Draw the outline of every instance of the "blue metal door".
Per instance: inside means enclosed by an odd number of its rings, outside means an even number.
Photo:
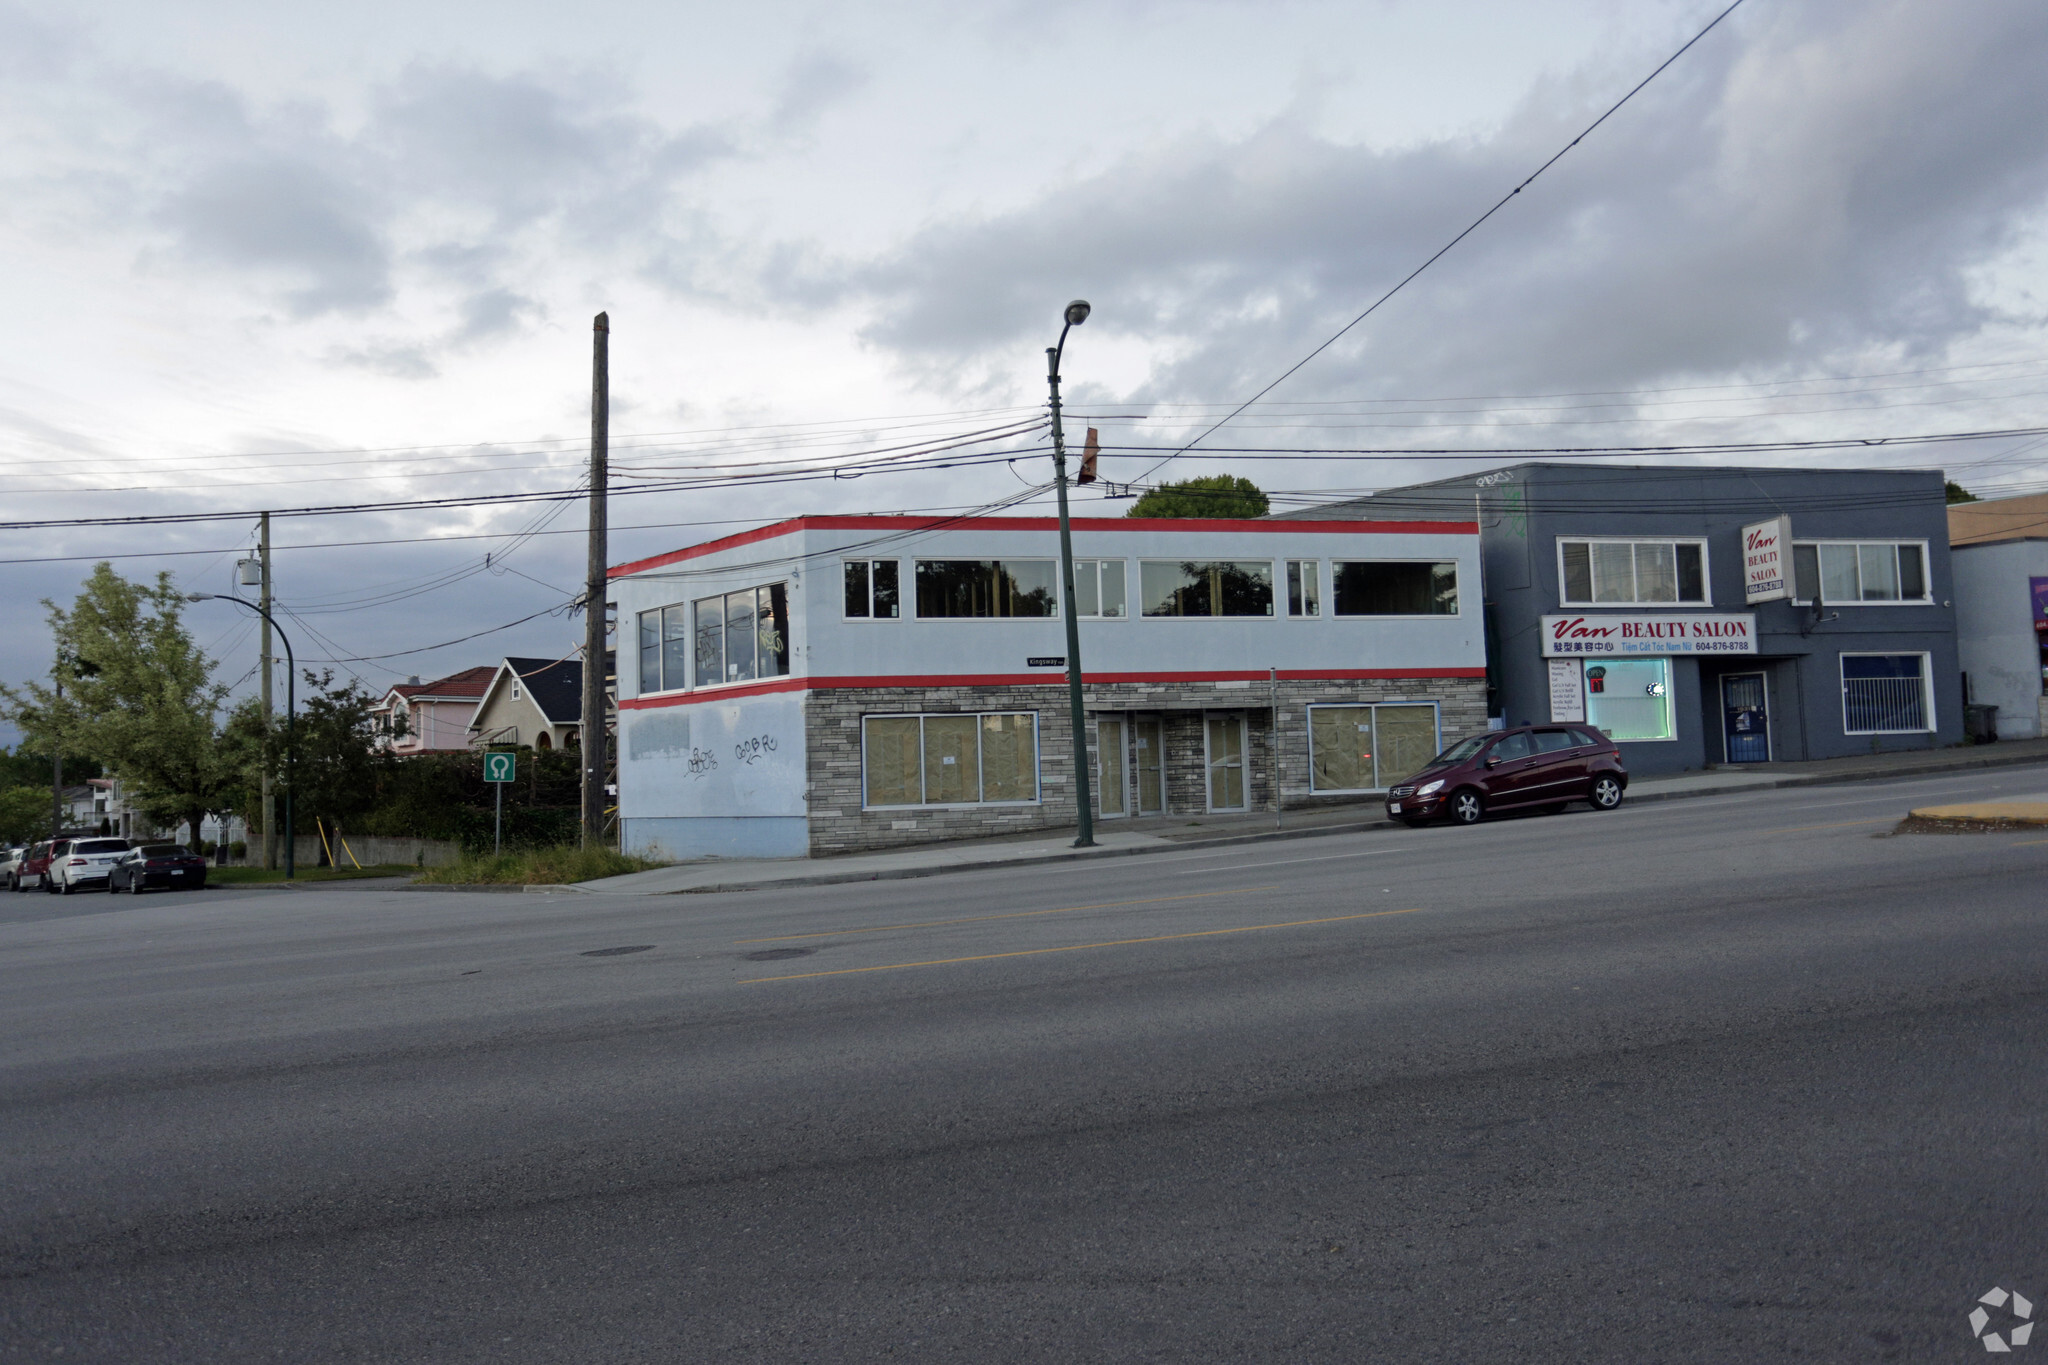
[[[1731,763],[1769,762],[1770,756],[1764,677],[1761,673],[1724,675],[1721,680],[1724,709],[1724,732],[1726,760]]]

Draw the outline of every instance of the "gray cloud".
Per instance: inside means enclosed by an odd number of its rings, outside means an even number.
[[[1997,320],[1971,293],[1971,272],[2014,243],[2048,197],[2048,10],[2010,2],[1954,11],[1899,3],[1770,11],[1721,31],[1303,377],[1299,395],[1430,391],[1440,384],[1638,384],[1673,375],[1810,364],[1873,345],[1932,355]],[[866,299],[877,313],[865,335],[914,366],[970,383],[984,364],[1048,333],[1065,298],[1086,294],[1098,305],[1091,327],[1140,337],[1168,356],[1146,396],[1214,398],[1253,390],[1336,329],[1574,135],[1633,76],[1614,70],[1537,89],[1495,135],[1386,151],[1331,143],[1286,120],[1236,142],[1201,136],[1149,151],[1007,214],[935,224],[880,260],[782,259],[775,287],[799,307]]]
[[[372,197],[320,165],[281,156],[231,160],[208,168],[168,195],[157,218],[175,234],[184,253],[192,259],[229,269],[284,277],[284,302],[295,316],[367,309],[391,298],[391,252]]]

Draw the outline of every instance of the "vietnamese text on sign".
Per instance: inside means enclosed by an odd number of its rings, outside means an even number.
[[[1755,616],[1748,614],[1669,613],[1665,614],[1559,615],[1541,617],[1542,655],[1549,657],[1661,655],[1756,654]]]

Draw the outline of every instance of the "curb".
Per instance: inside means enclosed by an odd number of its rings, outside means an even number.
[[[685,896],[913,879],[1007,867],[1031,867],[1104,858],[1136,856],[1403,828],[1392,819],[1380,818],[1351,822],[1131,847],[1072,851],[1036,857],[857,872],[822,873],[695,886],[667,892],[601,891],[578,884],[547,886],[477,885],[410,885],[394,889],[408,891],[573,893],[598,896]],[[1848,773],[1804,773],[1758,779],[1704,789],[1666,791],[1629,789],[1627,805],[1795,788],[1934,775],[1987,768],[2048,763],[2048,757],[2039,754],[1936,763],[1920,762],[1887,769]]]

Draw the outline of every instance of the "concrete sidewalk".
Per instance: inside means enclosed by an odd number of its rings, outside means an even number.
[[[1074,850],[1072,832],[958,841],[821,859],[697,861],[564,887],[531,887],[527,891],[611,895],[648,895],[719,892],[922,877],[986,866],[1140,855],[1186,848],[1260,842],[1399,826],[1384,816],[1382,803],[1376,800],[1283,813],[1277,827],[1273,812],[1122,819],[1097,825],[1095,849]],[[1627,800],[1636,803],[1869,780],[1934,775],[1980,768],[2048,763],[2048,739],[1797,763],[1759,765],[1634,780]]]

